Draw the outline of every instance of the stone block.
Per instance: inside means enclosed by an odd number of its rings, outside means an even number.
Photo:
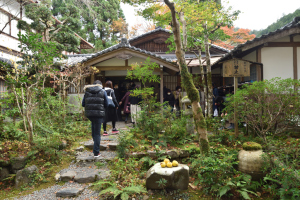
[[[84,146],[81,146],[75,149],[75,150],[79,152],[82,152],[84,150]]]
[[[11,159],[11,166],[12,170],[19,170],[24,168],[25,167],[27,158],[23,156],[18,156],[20,157],[15,157]]]
[[[179,155],[180,159],[181,158],[189,157],[190,155],[189,151],[187,150],[180,150]]]
[[[110,150],[115,151],[117,150],[117,146],[120,144],[116,143],[109,143],[108,146]]]
[[[74,188],[68,187],[70,188],[65,188],[61,190],[56,193],[56,197],[75,197],[81,193],[84,189],[85,188]]]
[[[1,168],[0,166],[0,181],[1,181],[6,178],[9,177],[9,172],[8,168],[3,167]]]
[[[96,179],[96,173],[94,172],[87,172],[85,173],[81,173],[77,174],[74,178],[74,181],[80,183],[91,183],[95,181]]]
[[[162,168],[159,162],[149,169],[146,175],[146,186],[148,190],[151,189],[158,190],[156,189],[171,189],[176,190],[180,189],[181,190],[186,190],[188,189],[189,179],[189,167],[186,165],[181,164],[180,163],[178,167],[166,168]],[[160,179],[164,179],[167,181],[165,186],[163,187],[157,183]]]
[[[31,182],[32,180],[31,174],[32,176],[34,173],[38,173],[38,168],[34,165],[29,167],[28,167],[24,169],[18,171],[16,175],[15,182],[16,188],[18,188],[24,184],[27,184]]]
[[[60,176],[61,181],[67,182],[73,180],[73,179],[76,175],[77,173],[74,171],[68,171],[60,175]]]
[[[166,154],[172,158],[170,159],[174,159],[179,157],[179,153],[178,152],[174,150],[169,150],[171,151],[167,151]]]

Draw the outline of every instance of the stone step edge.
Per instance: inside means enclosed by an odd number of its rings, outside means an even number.
[[[190,153],[189,150],[169,150],[165,152],[162,151],[157,153],[160,155],[164,155],[172,157],[171,158],[171,159],[180,158],[185,158],[190,156],[194,154],[196,154],[196,152],[194,152]],[[156,151],[152,151],[148,150],[147,152],[134,152],[126,154],[129,157],[140,158],[148,156],[152,158],[156,158],[157,157],[156,154],[157,154]]]

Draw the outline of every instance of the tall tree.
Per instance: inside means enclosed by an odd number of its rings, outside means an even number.
[[[110,46],[116,43],[118,39],[124,36],[127,31],[127,25],[125,21],[125,17],[121,8],[119,0],[93,0],[89,1],[83,0],[53,0],[52,3],[53,10],[52,11],[53,15],[58,17],[63,16],[62,12],[66,6],[70,4],[76,6],[79,10],[80,14],[80,18],[83,28],[77,33],[82,37],[95,45],[95,49],[89,51],[97,51]]]
[[[26,17],[32,20],[31,24],[24,20],[19,20],[17,27],[28,32],[35,32],[40,33],[44,36],[43,39],[46,43],[50,41],[56,44],[57,49],[60,51],[74,52],[78,52],[78,47],[80,44],[79,38],[75,35],[74,31],[80,30],[81,24],[79,18],[79,11],[75,6],[71,5],[66,5],[61,11],[63,17],[60,18],[61,22],[57,22],[53,17],[50,8],[50,3],[46,1],[42,1],[38,4],[32,3],[25,5],[25,13]]]
[[[239,13],[239,11],[230,12],[232,8],[226,9],[214,1],[199,1],[184,0],[182,1],[176,1],[176,10],[180,15],[179,19],[182,26],[181,32],[182,38],[182,43],[184,51],[194,52],[197,57],[198,57],[200,69],[202,76],[202,82],[205,83],[204,72],[204,68],[202,64],[202,59],[201,57],[202,51],[205,51],[207,78],[206,76],[207,83],[207,87],[203,83],[205,96],[206,97],[205,116],[208,117],[212,116],[213,110],[213,94],[210,52],[209,50],[211,41],[222,40],[229,38],[220,27],[225,26],[232,26],[233,21],[234,21]],[[154,19],[157,24],[164,26],[168,24],[171,17],[170,12],[166,11],[166,6],[159,4],[152,4],[142,11],[140,13],[147,19]]]

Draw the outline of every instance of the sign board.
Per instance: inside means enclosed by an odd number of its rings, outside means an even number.
[[[246,77],[250,76],[250,62],[242,60],[236,59],[231,59],[233,60],[229,60],[223,63],[223,77]]]

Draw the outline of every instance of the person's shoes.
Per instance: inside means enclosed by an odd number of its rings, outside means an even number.
[[[115,128],[112,129],[112,134],[116,134],[120,132]]]
[[[127,124],[128,123],[126,119],[125,124]]]
[[[94,155],[94,158],[99,158],[100,157],[100,153],[97,154],[99,155]]]
[[[104,130],[103,136],[108,136],[108,133],[105,131]]]

